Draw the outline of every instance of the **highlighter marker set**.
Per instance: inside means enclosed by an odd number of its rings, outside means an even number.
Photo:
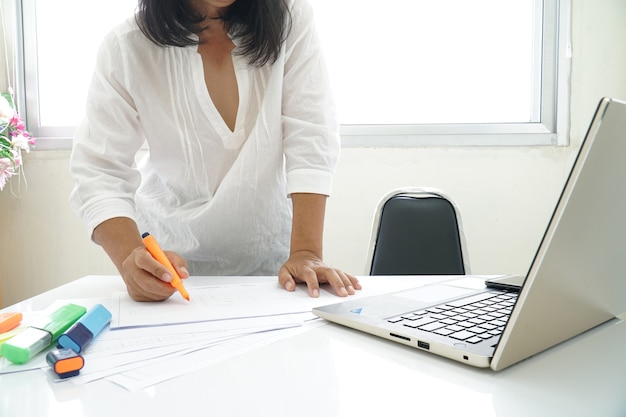
[[[88,311],[84,307],[73,304],[68,304],[55,311],[49,316],[37,323],[23,330],[13,330],[20,324],[22,317],[21,313],[0,313],[0,355],[15,364],[23,364],[42,351],[57,343],[57,348],[47,352],[46,361],[60,378],[65,378],[77,375],[84,365],[84,359],[80,354],[89,343],[110,323],[112,316],[110,312],[99,303]],[[148,233],[143,233],[142,238],[147,250],[151,253],[153,257],[167,268],[172,276],[171,284],[188,302],[191,298],[182,283],[181,279],[154,238]]]
[[[24,364],[37,354],[51,346],[56,342],[57,348],[47,353],[46,360],[56,374],[61,378],[77,375],[84,365],[84,359],[80,354],[91,341],[110,323],[112,317],[110,312],[99,303],[88,311],[85,307],[73,304],[67,304],[4,342],[0,347],[0,354],[14,364]],[[18,325],[22,317],[20,313],[3,313],[0,317],[0,328],[9,331]],[[8,317],[12,314],[16,317]]]

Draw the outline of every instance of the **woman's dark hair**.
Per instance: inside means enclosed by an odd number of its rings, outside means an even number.
[[[275,63],[282,45],[291,27],[291,23],[287,0],[236,0],[225,12],[220,18],[229,30],[232,37],[238,40],[239,45],[235,53],[245,56],[250,64],[261,66],[269,62]],[[136,16],[137,24],[146,37],[158,45],[184,47],[198,44],[196,37],[205,27],[202,22],[211,17],[201,15],[192,8],[190,0],[139,0]]]

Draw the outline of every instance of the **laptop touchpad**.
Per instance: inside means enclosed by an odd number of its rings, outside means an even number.
[[[448,299],[457,297],[476,292],[475,289],[462,288],[445,285],[429,285],[421,287],[393,294],[394,296],[418,301],[430,304],[440,302]]]

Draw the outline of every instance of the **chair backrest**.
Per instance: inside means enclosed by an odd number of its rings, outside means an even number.
[[[439,190],[431,188],[413,188],[393,191],[384,197],[379,203],[374,220],[368,258],[369,275],[460,275],[469,274],[469,265],[467,260],[463,230],[459,213],[453,201]]]

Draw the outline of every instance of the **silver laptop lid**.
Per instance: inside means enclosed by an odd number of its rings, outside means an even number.
[[[529,271],[518,300],[492,360],[491,367],[496,370],[502,369],[606,321],[626,311],[626,212],[626,102],[606,98],[601,100]]]

